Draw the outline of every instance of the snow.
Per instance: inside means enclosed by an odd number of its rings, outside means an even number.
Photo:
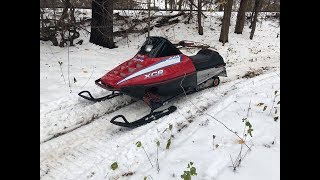
[[[69,79],[68,75],[68,48],[62,48],[51,46],[49,42],[40,41],[40,179],[142,179],[146,176],[150,179],[181,179],[180,175],[187,169],[187,164],[192,161],[197,170],[197,176],[192,176],[192,179],[215,179],[219,180],[232,179],[248,180],[265,179],[280,179],[280,104],[277,104],[280,99],[280,38],[275,38],[281,30],[274,21],[263,21],[257,24],[257,28],[253,40],[249,39],[250,30],[246,25],[243,34],[236,34],[232,32],[234,28],[236,15],[232,16],[229,38],[229,42],[223,46],[218,40],[220,31],[219,20],[221,13],[206,13],[209,17],[204,20],[204,36],[197,35],[196,23],[186,25],[182,22],[175,25],[152,29],[151,35],[166,37],[172,41],[188,40],[208,44],[219,52],[226,61],[228,78],[221,78],[221,84],[217,87],[204,90],[178,99],[172,103],[178,108],[175,112],[156,121],[134,129],[124,129],[109,123],[110,119],[119,114],[123,114],[131,120],[141,117],[149,111],[147,106],[142,102],[137,102],[126,96],[120,96],[108,101],[92,103],[78,97],[77,93],[83,90],[89,90],[95,96],[101,96],[109,93],[94,84],[94,80],[99,78],[111,69],[134,56],[138,48],[145,39],[145,35],[131,35],[126,39],[116,39],[118,48],[114,49],[102,48],[88,42],[89,36],[82,36],[84,44],[69,48]],[[220,123],[208,115],[213,116],[241,136],[245,125],[242,119],[247,117],[253,128],[252,137],[248,135],[245,142],[251,149],[234,173],[230,156],[235,160],[241,149],[238,136],[228,130]],[[261,75],[249,79],[241,78],[247,71],[261,69]],[[168,128],[169,124],[173,124],[172,133],[172,140],[170,148],[166,150],[166,144],[171,134]],[[141,141],[152,162],[152,167],[143,149],[135,146],[136,141]],[[158,156],[160,169],[158,174],[156,166],[157,149],[156,140],[160,142],[159,152]],[[196,54],[197,50],[184,50],[184,54],[191,55]],[[117,162],[119,166],[115,171],[111,170],[110,166],[113,162]],[[249,149],[243,144],[242,155]],[[127,176],[122,175],[130,172],[134,174]],[[273,117],[279,117],[276,122]],[[263,102],[262,106],[256,105]],[[251,108],[248,113],[249,103]],[[58,62],[62,62],[61,67]],[[213,143],[213,134],[215,138]]]

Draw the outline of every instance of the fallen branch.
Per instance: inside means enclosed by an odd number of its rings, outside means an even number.
[[[143,34],[147,32],[148,32],[148,26],[145,27],[141,29],[135,29],[137,25],[139,25],[140,22],[146,22],[148,18],[143,18],[145,19],[139,20],[140,19],[132,20],[132,22],[136,22],[133,25],[126,29],[118,31],[116,31],[112,34],[115,36],[123,36],[125,37],[129,35],[127,34],[134,33],[139,33]],[[180,22],[180,20],[179,19],[175,19],[171,21],[168,21],[171,19],[180,16],[184,15],[186,13],[180,13],[175,15],[167,16],[162,17],[162,19],[158,20],[155,25],[150,26],[150,30],[151,30],[155,27],[161,27],[171,25]],[[155,18],[151,17],[153,18],[151,19],[157,19]]]

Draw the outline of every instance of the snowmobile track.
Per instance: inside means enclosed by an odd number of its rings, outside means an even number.
[[[69,99],[65,100],[63,104],[59,104],[53,108],[42,110],[42,113],[40,117],[40,144],[44,143],[79,128],[90,123],[96,119],[107,114],[117,111],[121,108],[131,104],[136,101],[125,95],[123,96],[116,97],[107,101],[99,102],[95,103],[89,102],[83,102],[84,100],[79,101],[77,96],[77,99],[73,99],[73,101],[78,103],[70,103]],[[57,119],[59,120],[60,123],[57,123]]]
[[[40,144],[45,143],[49,141],[65,134],[69,133],[94,121],[97,119],[109,114],[117,111],[127,106],[132,104],[132,103],[136,102],[135,100],[131,99],[130,101],[124,104],[120,104],[119,106],[115,106],[113,109],[109,110],[107,109],[104,113],[99,115],[94,114],[93,113],[91,118],[86,120],[83,120],[74,125],[72,126],[74,127],[64,128],[63,130],[55,132],[55,133],[51,135],[47,138],[41,141]],[[109,100],[106,101],[98,102],[91,104],[93,103],[85,103],[84,105],[80,103],[78,104],[67,106],[61,114],[65,112],[66,111],[74,111],[78,109],[83,109],[89,106],[91,106],[97,103],[104,103],[108,101]],[[44,116],[49,116],[49,118],[52,113],[59,113],[60,110],[61,112],[61,108],[55,108],[55,110],[48,113],[45,113]],[[195,94],[212,87],[208,87],[201,90],[199,91],[192,94]],[[221,82],[221,84],[227,83],[225,82]],[[79,116],[81,116],[81,113],[79,113]],[[67,119],[69,119],[69,116],[67,116]],[[182,98],[184,97],[183,95]],[[178,98],[179,99],[182,97]]]

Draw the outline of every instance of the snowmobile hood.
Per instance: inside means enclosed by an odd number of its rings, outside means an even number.
[[[171,42],[166,39],[162,37],[150,36],[152,37],[148,37],[138,52],[134,57],[127,61],[121,64],[109,72],[101,78],[100,77],[101,83],[105,86],[104,88],[111,90],[119,90],[123,87],[135,85],[144,85],[152,83],[156,83],[172,79],[195,71],[195,68],[191,60],[186,56],[181,53]]]
[[[121,64],[109,72],[101,78],[101,82],[109,89],[120,89],[121,87],[133,85],[142,85],[146,84],[159,82],[177,77],[187,73],[187,74],[195,71],[195,68],[189,58],[181,54],[171,56],[155,58],[151,58],[146,55],[136,54],[133,58]]]
[[[125,77],[126,78],[133,74],[138,72],[147,66],[146,61],[144,61],[147,57],[144,55],[136,54],[135,56],[127,61],[126,61],[110,71],[101,78],[101,82],[106,85],[110,87],[116,88],[120,84],[125,81]],[[148,64],[151,63],[153,62],[149,62]]]

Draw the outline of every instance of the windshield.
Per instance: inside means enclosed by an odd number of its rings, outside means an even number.
[[[144,43],[141,47],[138,53],[139,54],[148,55],[148,56],[153,58],[158,57],[162,57],[176,55],[181,54],[181,53],[171,42],[164,38],[160,37],[149,37]]]

